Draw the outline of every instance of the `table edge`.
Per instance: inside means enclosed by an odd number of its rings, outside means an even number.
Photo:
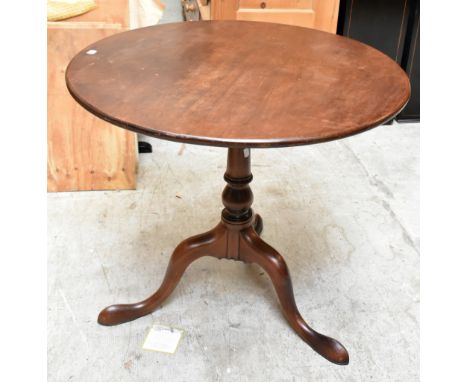
[[[230,148],[275,148],[299,146],[309,145],[327,142],[345,138],[353,136],[379,126],[387,122],[392,119],[402,111],[409,101],[410,93],[399,109],[395,112],[369,124],[345,132],[341,132],[323,137],[311,138],[299,137],[295,138],[265,139],[231,139],[200,136],[179,134],[172,133],[159,130],[148,129],[107,115],[78,97],[66,79],[66,86],[73,99],[86,110],[97,117],[111,124],[143,135],[165,140],[182,143],[200,145]]]
[[[322,143],[350,137],[379,126],[391,120],[403,110],[409,101],[411,96],[411,87],[409,79],[406,73],[397,62],[393,63],[404,73],[407,84],[406,88],[407,92],[406,96],[401,103],[396,111],[364,125],[349,130],[344,132],[340,131],[336,133],[322,137],[308,138],[304,137],[269,139],[251,139],[247,138],[239,139],[232,139],[180,134],[172,133],[160,130],[150,129],[118,119],[107,114],[79,97],[68,80],[68,72],[70,65],[74,58],[94,44],[93,43],[79,51],[68,64],[65,73],[65,78],[66,86],[73,99],[87,111],[99,118],[118,127],[144,135],[165,140],[182,143],[200,145],[230,148],[275,148],[301,146]],[[348,39],[363,45],[385,56],[390,60],[394,61],[384,53],[371,46],[345,36],[335,35],[342,38]],[[105,40],[114,36],[110,36],[97,41]],[[210,20],[210,22],[215,21],[227,21],[225,20]],[[256,23],[251,21],[241,21],[244,22]],[[308,29],[303,27],[297,27],[295,28]],[[328,33],[330,32],[317,31],[323,33]],[[156,27],[154,26],[149,26],[145,28]],[[234,19],[229,21],[236,22]]]

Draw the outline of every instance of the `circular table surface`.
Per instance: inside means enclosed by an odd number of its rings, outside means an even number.
[[[66,80],[69,91],[80,104],[95,115],[114,124],[149,136],[190,143],[229,147],[277,147],[316,143],[348,136],[379,125],[396,115],[406,104],[410,95],[410,86],[406,74],[393,60],[375,49],[351,39],[311,29],[268,23],[229,21],[206,21],[168,24],[138,29],[117,34],[90,45],[75,56],[66,70]]]

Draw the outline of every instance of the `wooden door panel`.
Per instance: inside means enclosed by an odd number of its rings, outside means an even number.
[[[274,9],[278,8],[305,9],[312,9],[317,0],[239,0],[239,8],[252,8],[267,9],[271,8]]]
[[[314,28],[320,30],[336,34],[340,1],[341,0],[315,0],[314,3],[314,9],[317,15]]]
[[[284,9],[286,8],[264,9],[240,8],[236,14],[238,20],[251,21],[258,21],[269,22],[313,28],[315,24],[315,12],[311,9]]]
[[[325,31],[332,33],[336,33],[339,7],[340,0],[211,0],[211,19],[218,20],[242,20],[271,22],[312,28]]]
[[[236,12],[239,7],[239,0],[210,0],[211,8],[211,19],[216,20],[236,20]]]

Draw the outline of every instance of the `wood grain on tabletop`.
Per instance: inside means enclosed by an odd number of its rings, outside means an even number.
[[[92,44],[77,55],[68,66],[66,77],[69,90],[78,102],[97,116],[122,127],[155,137],[190,143],[230,147],[276,147],[315,143],[345,137],[379,125],[397,114],[407,102],[410,94],[410,86],[406,74],[395,62],[381,52],[356,41],[329,33],[303,28],[269,23],[228,21],[208,21],[204,22],[167,24],[122,33]],[[91,49],[97,53],[88,54]]]

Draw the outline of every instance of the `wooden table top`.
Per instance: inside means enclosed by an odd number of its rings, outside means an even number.
[[[410,84],[404,71],[391,58],[368,46],[347,38],[311,29],[268,23],[230,21],[206,21],[168,24],[134,30],[117,34],[94,43],[76,55],[67,67],[66,80],[70,93],[85,108],[99,117],[121,127],[154,137],[189,143],[229,147],[279,147],[316,143],[348,136],[379,125],[396,115],[406,104],[410,95]]]

